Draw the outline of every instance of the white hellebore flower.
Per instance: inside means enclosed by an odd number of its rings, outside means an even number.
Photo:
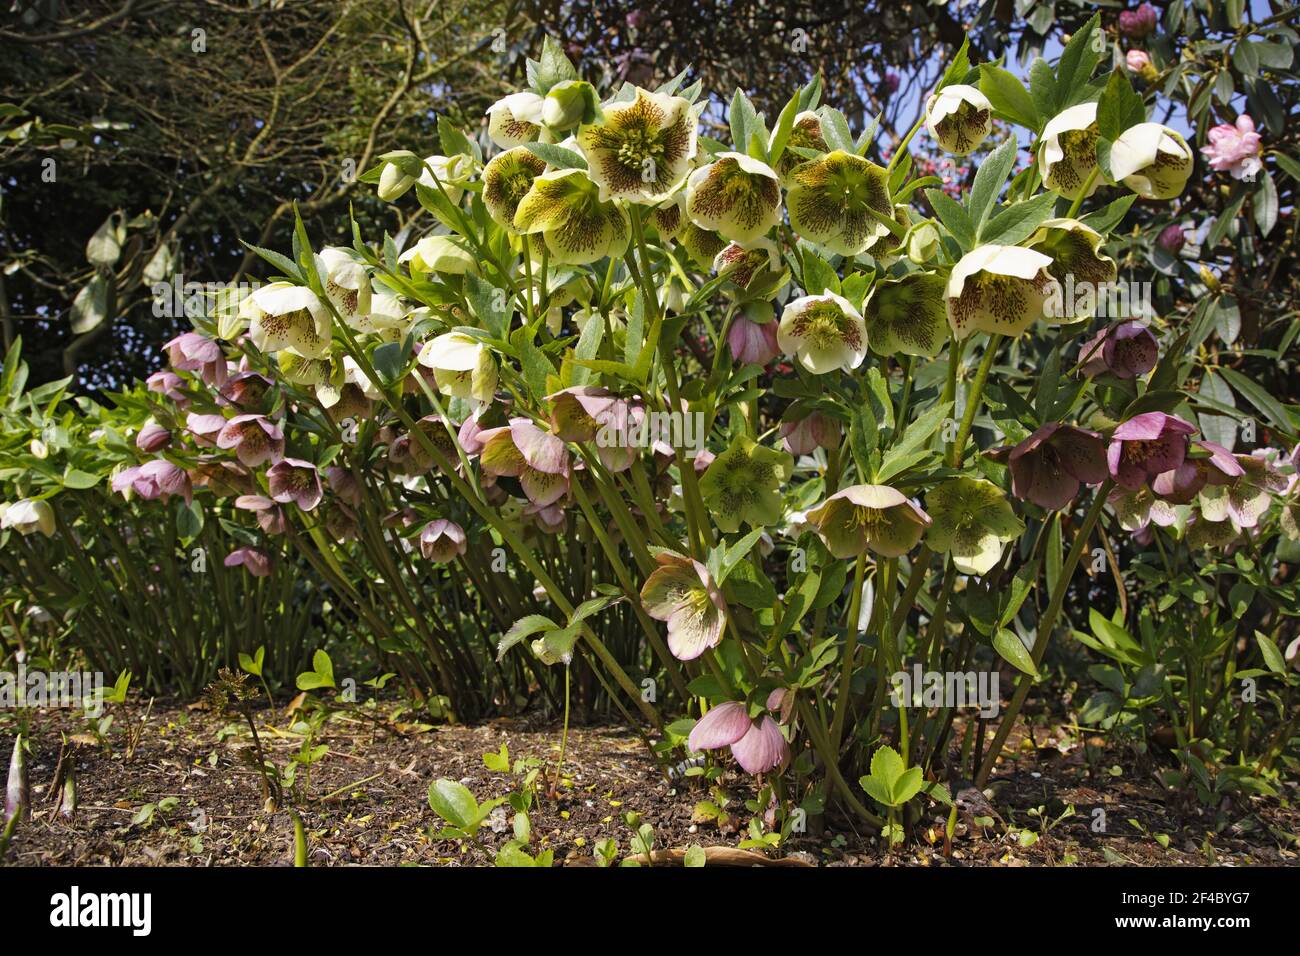
[[[715,231],[728,240],[745,244],[764,234],[780,220],[781,188],[777,174],[767,165],[742,153],[724,152],[717,154],[713,162],[696,170],[689,178],[687,186],[687,215],[701,229]]]
[[[1048,271],[1053,261],[1049,256],[1026,248],[990,244],[981,246],[963,256],[952,270],[946,292],[947,316],[954,335],[960,341],[976,331],[1013,336],[1019,335],[1035,321],[1044,316],[1045,305],[1056,284]]]
[[[509,95],[493,104],[487,111],[489,122],[488,133],[493,142],[502,149],[508,149],[538,140],[541,130],[543,98],[535,93],[526,91]]]
[[[554,170],[537,177],[517,206],[514,222],[515,230],[525,234],[539,234],[549,250],[553,265],[582,265],[623,254],[630,237],[630,224],[626,211],[618,204],[601,200],[598,188],[584,171],[576,169]]]
[[[351,326],[356,317],[370,310],[371,285],[370,278],[362,264],[356,261],[348,250],[338,247],[324,247],[317,256],[317,263],[327,297],[344,320]]]
[[[1078,198],[1097,163],[1096,146],[1099,133],[1096,123],[1097,109],[1096,101],[1070,107],[1048,121],[1043,130],[1039,154],[1040,175],[1046,187],[1072,200]],[[1087,194],[1091,195],[1100,184],[1100,176],[1096,176]]]
[[[838,369],[846,370],[856,369],[863,361],[868,349],[864,319],[849,301],[839,295],[828,292],[820,295],[803,296],[789,303],[784,310],[777,332],[778,345],[785,354],[795,356],[806,369],[814,374],[822,374]]]
[[[478,272],[478,259],[467,247],[464,241],[448,235],[434,235],[422,238],[412,247],[399,256],[399,263],[408,263],[412,273],[419,272],[446,275],[460,275]]]
[[[332,323],[327,309],[310,289],[280,280],[260,287],[241,303],[241,313],[250,320],[249,337],[258,349],[267,353],[287,350],[304,358],[325,358],[329,354]]]
[[[582,126],[577,133],[577,144],[588,161],[591,179],[600,187],[600,200],[621,199],[640,204],[654,204],[667,197],[691,169],[697,146],[697,121],[689,101],[682,97],[649,92],[637,88],[635,101],[606,104],[599,122]]]
[[[458,205],[464,193],[464,183],[468,181],[471,175],[473,162],[471,158],[463,154],[457,154],[450,157],[439,155],[433,155],[423,158],[424,168],[418,180],[420,184],[437,191],[439,182],[449,201],[454,205]]]
[[[1110,155],[1111,171],[1114,178],[1145,199],[1167,200],[1180,195],[1193,169],[1193,157],[1191,149],[1180,134],[1161,124],[1148,122],[1135,125],[1124,132],[1114,142]]]
[[[418,356],[419,363],[433,370],[435,381],[441,393],[450,397],[472,399],[485,404],[492,401],[497,384],[498,370],[496,361],[489,348],[477,339],[463,333],[451,332],[436,337],[424,345]]]
[[[23,536],[38,531],[47,537],[54,535],[56,524],[55,515],[50,504],[43,500],[22,499],[3,508],[3,515],[0,519],[0,528],[17,530]]]
[[[945,87],[928,98],[926,105],[926,126],[931,135],[945,151],[958,155],[966,155],[977,149],[991,131],[992,104],[977,87],[961,84],[954,84]]]

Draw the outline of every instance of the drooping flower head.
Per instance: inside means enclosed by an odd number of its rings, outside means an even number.
[[[696,170],[690,176],[687,186],[687,213],[694,223],[704,229],[717,232],[727,240],[744,244],[763,235],[780,220],[781,188],[776,173],[764,163],[745,154],[736,152],[721,152],[715,157],[713,162]]]
[[[979,246],[958,261],[949,278],[946,293],[948,320],[956,339],[964,339],[976,331],[1013,336],[1021,335],[1032,323],[1045,316],[1045,305],[1058,285],[1048,272],[1052,259],[1037,251],[1019,247],[989,244]]]
[[[1108,326],[1099,332],[1080,347],[1079,358],[1083,363],[1081,371],[1086,375],[1093,376],[1108,372],[1122,379],[1133,379],[1153,369],[1158,361],[1159,351],[1157,339],[1147,326],[1135,321],[1127,321]]]
[[[536,505],[547,506],[561,499],[568,491],[571,466],[569,453],[563,441],[526,418],[512,418],[509,425],[481,432],[480,439],[483,443],[480,459],[483,470],[489,474],[518,478],[527,498]]]
[[[427,559],[439,563],[446,563],[465,553],[467,546],[466,535],[462,528],[454,522],[446,519],[435,519],[424,526],[420,533],[419,542],[421,554]]]
[[[600,190],[583,170],[567,169],[548,172],[536,178],[529,190],[519,202],[513,224],[520,233],[542,236],[555,265],[578,265],[591,263],[605,257],[621,255],[626,249],[630,234],[630,225],[627,214],[619,205],[600,200]]]
[[[1038,155],[1041,176],[1045,186],[1072,200],[1078,198],[1097,163],[1096,145],[1099,134],[1096,122],[1097,102],[1087,102],[1068,108],[1048,121],[1043,130]],[[1101,176],[1096,176],[1087,195],[1091,195],[1100,184]]]
[[[738,764],[749,774],[755,775],[772,771],[780,772],[790,761],[790,748],[777,722],[767,713],[755,719],[750,717],[746,705],[737,701],[728,701],[711,708],[697,721],[688,738],[687,746],[690,751],[699,752],[729,747]]]
[[[728,345],[733,358],[737,363],[765,366],[781,353],[778,341],[778,323],[774,318],[763,322],[755,322],[742,313],[734,318],[727,334]]]
[[[880,220],[894,217],[894,206],[889,194],[888,177],[883,168],[859,156],[837,149],[817,159],[803,163],[790,174],[791,185],[787,199],[791,225],[801,236],[837,254],[855,256],[865,251],[877,240],[890,233],[889,227]]]
[[[524,147],[517,147],[500,153],[485,165],[482,175],[484,204],[492,219],[512,234],[516,232],[514,221],[519,204],[531,188],[535,180],[546,171],[547,163]]]
[[[1174,198],[1181,194],[1194,166],[1192,151],[1180,133],[1158,123],[1141,123],[1129,128],[1120,135],[1113,144],[1110,157],[1111,171],[1114,178],[1145,199],[1165,200]]]
[[[726,606],[720,590],[705,565],[691,558],[670,552],[660,552],[655,558],[657,566],[644,583],[640,595],[644,610],[654,619],[666,622],[668,626],[667,643],[672,654],[680,660],[693,660],[721,642],[726,620]]]
[[[807,513],[807,520],[813,524],[830,552],[837,558],[855,557],[867,550],[882,557],[899,557],[914,548],[931,522],[931,518],[901,492],[889,486],[862,484],[844,488]]]
[[[136,447],[146,453],[152,453],[166,447],[171,441],[171,432],[156,421],[150,420],[141,429],[136,438]]]
[[[666,198],[688,173],[696,153],[697,122],[691,104],[684,98],[637,89],[634,101],[604,104],[602,116],[597,122],[580,127],[576,140],[589,164],[591,179],[600,187],[601,200],[622,199],[635,203],[654,204]]]
[[[774,299],[788,280],[789,275],[783,264],[779,248],[770,240],[759,238],[748,244],[730,243],[714,258],[713,269],[718,275],[727,278],[731,284],[749,293],[748,298]]]
[[[992,130],[992,104],[978,88],[963,84],[952,84],[929,96],[926,105],[926,125],[930,134],[944,151],[961,156],[967,155],[979,147]]]
[[[242,566],[247,572],[255,577],[265,577],[271,574],[271,561],[269,555],[257,549],[249,547],[244,547],[235,550],[226,556],[223,561],[224,567],[235,567]]]
[[[793,458],[787,453],[761,446],[746,435],[738,435],[727,450],[718,455],[705,471],[699,482],[700,492],[718,528],[727,533],[738,531],[742,521],[754,529],[775,524],[782,515],[781,489],[793,472]]]
[[[318,270],[322,277],[326,296],[344,320],[350,324],[359,315],[369,311],[371,290],[371,280],[363,265],[354,259],[348,250],[336,247],[324,247],[317,256]]]
[[[842,429],[840,423],[830,416],[815,411],[795,419],[783,421],[779,427],[778,433],[782,439],[784,449],[792,455],[809,455],[818,448],[834,449],[839,447],[842,439]]]
[[[605,467],[615,473],[627,470],[636,458],[638,450],[633,433],[645,420],[645,410],[641,402],[623,398],[602,387],[592,386],[575,386],[550,395],[552,429],[559,440],[571,442],[595,442],[598,456]]]
[[[681,227],[676,238],[690,256],[693,262],[701,269],[711,269],[715,263],[717,255],[723,251],[729,243],[715,231],[703,228],[688,220]]]
[[[1195,426],[1176,415],[1155,411],[1141,414],[1121,424],[1114,430],[1108,450],[1108,464],[1111,475],[1122,488],[1134,490],[1147,483],[1161,473],[1178,468],[1186,457],[1189,436],[1197,431]]]
[[[243,414],[232,418],[223,426],[216,439],[217,447],[228,450],[233,448],[240,462],[249,467],[256,467],[268,461],[276,462],[283,456],[284,438],[282,428],[264,416],[255,414]]]
[[[788,189],[794,184],[790,176],[795,168],[807,161],[805,157],[789,147],[814,150],[825,153],[829,148],[824,136],[820,118],[815,112],[804,111],[795,116],[785,150],[777,162],[775,168],[783,187]],[[769,148],[776,137],[776,130],[773,130],[769,142]]]
[[[310,289],[285,282],[273,282],[259,288],[243,301],[240,311],[250,320],[249,337],[260,351],[269,353],[288,350],[302,357],[325,358],[329,353],[332,322],[327,309]]]
[[[166,500],[175,495],[182,497],[188,505],[192,500],[192,483],[186,470],[165,459],[154,459],[140,466],[123,469],[114,475],[111,481],[111,488],[128,499],[132,492],[145,500]]]
[[[1146,531],[1153,524],[1159,527],[1171,527],[1177,523],[1178,516],[1172,504],[1156,496],[1151,488],[1145,485],[1133,490],[1116,487],[1112,490],[1107,500],[1119,521],[1120,527],[1127,531],[1137,533]]]
[[[850,370],[860,366],[868,349],[864,319],[848,300],[834,293],[827,292],[819,295],[804,296],[790,302],[784,310],[778,330],[778,343],[785,354],[795,356],[806,369],[814,374],[823,374],[837,369]]]
[[[1073,319],[1085,318],[1094,314],[1103,287],[1115,281],[1117,273],[1116,262],[1100,250],[1105,238],[1094,229],[1075,219],[1055,218],[1044,222],[1025,243],[1026,247],[1047,255],[1052,261],[1047,271],[1060,283],[1065,283],[1071,276],[1075,287],[1086,284],[1092,292],[1093,307],[1085,310],[1086,314],[1075,314],[1076,303],[1070,303],[1070,310],[1061,314]]]
[[[485,344],[465,333],[449,332],[436,337],[421,348],[418,358],[420,364],[433,370],[435,382],[440,392],[450,397],[473,399],[481,403],[490,403],[494,396],[498,378],[497,362],[491,351]]]
[[[1229,476],[1227,481],[1207,483],[1199,492],[1198,501],[1201,513],[1207,521],[1228,521],[1235,530],[1255,528],[1275,497],[1285,494],[1290,487],[1293,478],[1279,469],[1275,460],[1277,453],[1274,449],[1260,449],[1250,455],[1238,454],[1234,459],[1241,470],[1239,474]]]
[[[167,354],[170,365],[177,371],[202,371],[205,367],[218,362],[225,363],[225,358],[218,343],[196,332],[186,332],[171,339],[161,347]]]
[[[56,518],[52,507],[48,501],[25,498],[4,506],[0,518],[0,529],[14,529],[24,536],[38,532],[47,537],[52,537],[56,528]]]
[[[1234,125],[1222,124],[1214,126],[1207,134],[1208,144],[1200,148],[1213,170],[1220,172],[1227,171],[1235,179],[1252,181],[1262,168],[1261,156],[1262,142],[1252,118],[1244,113],[1238,116]]]
[[[1151,483],[1152,490],[1163,500],[1178,504],[1189,504],[1206,485],[1228,485],[1246,472],[1231,451],[1215,443],[1207,441],[1194,441],[1190,443],[1189,454],[1180,466],[1157,476]]]
[[[271,467],[267,473],[268,484],[271,498],[278,503],[294,503],[304,511],[311,511],[318,505],[322,497],[322,488],[318,472],[314,464],[300,459],[285,457]]]
[[[420,273],[444,276],[471,273],[477,274],[479,267],[478,259],[464,239],[446,235],[433,235],[423,237],[413,246],[402,253],[398,261],[407,265],[413,276]]]
[[[1100,434],[1089,430],[1053,422],[1043,426],[1006,453],[1006,459],[1012,478],[1012,492],[1016,497],[1030,501],[1047,510],[1059,510],[1066,507],[1076,496],[1081,484],[1100,484],[1107,476],[1106,445]]]
[[[1015,514],[1002,491],[995,485],[982,479],[959,477],[943,482],[925,495],[926,509],[932,521],[926,536],[927,545],[935,551],[950,553],[957,571],[965,574],[983,575],[995,566],[1001,558],[1005,544],[1024,533],[1025,525]]]
[[[526,91],[509,95],[493,104],[487,111],[489,120],[488,133],[493,142],[502,149],[510,149],[538,139],[540,135],[543,104],[543,98],[532,92]]]
[[[899,279],[879,279],[873,286],[864,304],[863,314],[867,335],[872,350],[881,355],[901,354],[928,357],[936,356],[946,340],[945,280],[935,273],[912,272]]]

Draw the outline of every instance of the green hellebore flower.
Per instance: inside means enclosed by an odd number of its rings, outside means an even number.
[[[754,528],[766,527],[780,520],[782,513],[781,485],[792,476],[794,461],[792,455],[762,446],[747,436],[739,435],[730,447],[715,458],[700,479],[700,492],[718,528],[727,533],[738,532],[742,521]]]
[[[1158,123],[1142,123],[1131,127],[1120,135],[1113,144],[1110,159],[1112,175],[1144,199],[1167,200],[1180,196],[1193,169],[1194,163],[1191,149],[1179,133]]]
[[[713,162],[694,171],[690,176],[687,185],[687,213],[700,228],[716,231],[731,242],[747,243],[763,235],[780,221],[781,187],[776,173],[764,163],[745,154],[736,152],[717,153]]]
[[[1100,233],[1078,220],[1066,218],[1053,218],[1044,222],[1023,245],[1048,256],[1053,260],[1046,271],[1060,282],[1065,282],[1067,276],[1072,275],[1076,284],[1086,282],[1098,287],[1113,282],[1118,274],[1115,261],[1100,251],[1105,239]]]
[[[528,193],[536,179],[546,171],[547,163],[524,147],[516,147],[500,153],[487,163],[482,174],[484,204],[493,220],[511,233],[517,233],[514,220],[520,202]]]
[[[1097,102],[1088,102],[1071,107],[1052,118],[1043,129],[1038,157],[1041,177],[1046,187],[1071,200],[1077,199],[1097,163],[1096,145],[1099,135],[1097,124]],[[1096,176],[1088,192],[1089,197],[1100,184],[1101,176]]]
[[[927,129],[941,148],[956,155],[966,155],[978,148],[992,130],[992,104],[978,88],[963,84],[951,84],[927,98],[925,115]]]
[[[944,482],[926,494],[926,508],[932,520],[927,536],[927,543],[934,551],[950,553],[957,571],[971,575],[984,575],[1001,560],[1004,545],[1025,532],[1025,525],[1016,515],[1001,489],[986,480],[959,476]]]
[[[775,167],[783,187],[789,189],[794,184],[790,174],[800,165],[808,159],[790,147],[815,150],[824,153],[828,151],[829,147],[823,133],[820,117],[814,112],[804,110],[795,117],[785,149]],[[774,129],[769,140],[769,150],[775,139],[777,131]]]
[[[864,303],[863,314],[871,350],[881,355],[902,354],[929,357],[937,356],[946,339],[945,280],[935,273],[915,272],[896,280],[878,280]]]
[[[634,101],[607,104],[599,121],[580,127],[576,141],[589,163],[591,179],[599,186],[601,200],[621,199],[640,204],[655,204],[668,196],[690,171],[697,150],[697,121],[689,101],[682,97],[653,93],[638,88]]]
[[[583,170],[567,169],[544,173],[535,180],[528,192],[519,202],[514,221],[515,228],[523,234],[539,234],[549,250],[553,265],[579,265],[591,263],[607,256],[619,256],[626,250],[630,235],[630,223],[626,212],[616,204],[600,200],[599,189]]]
[[[789,175],[792,182],[787,199],[792,227],[803,237],[837,254],[855,256],[866,251],[875,241],[890,233],[890,229],[879,217],[891,217],[896,214],[888,190],[888,176],[883,168],[859,156],[840,150],[835,150],[821,158],[801,164]]]
[[[829,497],[826,501],[807,512],[807,519],[814,524],[830,552],[837,558],[855,557],[867,550],[884,557],[898,557],[910,551],[920,540],[930,521],[930,517],[900,492],[888,486],[863,484],[846,488]]]
[[[947,309],[949,322],[956,339],[963,339],[976,331],[1013,336],[1019,336],[1035,321],[1045,316],[1045,307],[1057,284],[1047,271],[1053,260],[1040,252],[1020,247],[989,244],[980,246],[963,256],[952,270],[947,287]]]

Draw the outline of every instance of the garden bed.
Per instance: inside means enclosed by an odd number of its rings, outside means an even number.
[[[1300,812],[1272,801],[1250,800],[1218,814],[1228,824],[1216,833],[1215,813],[1162,790],[1151,775],[1162,756],[1146,763],[1059,726],[1035,729],[1036,748],[1025,739],[990,782],[998,819],[986,827],[971,825],[984,809],[961,815],[949,858],[944,856],[942,820],[917,827],[918,840],[899,853],[886,854],[876,836],[845,818],[828,818],[821,833],[795,834],[770,857],[831,866],[1062,865],[1297,865]],[[143,707],[137,703],[118,708],[118,727],[144,726],[129,760],[119,734],[106,746],[86,738],[76,755],[79,805],[71,821],[52,813],[49,791],[62,737],[80,731],[64,712],[45,712],[32,721],[31,776],[35,817],[14,838],[7,865],[158,866],[292,866],[294,825],[288,813],[263,814],[257,774],[240,759],[241,738],[221,734],[232,722],[196,706]],[[472,726],[403,726],[402,735],[356,718],[335,716],[321,734],[330,751],[312,770],[311,801],[297,806],[308,832],[309,866],[490,864],[490,854],[463,841],[430,839],[442,825],[427,803],[428,783],[440,777],[460,780],[482,801],[517,789],[519,779],[487,769],[481,756],[506,744],[511,759],[536,758],[547,772],[558,754],[559,727],[526,718],[501,719]],[[553,802],[541,787],[532,811],[533,850],[553,849],[556,864],[591,865],[595,843],[613,837],[623,858],[636,831],[627,820],[653,827],[655,848],[738,847],[745,835],[743,822],[726,828],[692,821],[696,804],[709,796],[698,779],[666,780],[636,734],[618,727],[571,727],[565,781]],[[263,741],[280,764],[301,746],[284,712],[257,714]],[[745,775],[729,771],[721,780],[742,820],[754,787]],[[481,846],[494,849],[512,837],[507,817],[480,831]],[[1034,811],[1053,821],[1071,804],[1076,811],[1043,833]],[[1105,809],[1107,833],[1093,832],[1097,808]],[[150,803],[153,817],[140,819]]]

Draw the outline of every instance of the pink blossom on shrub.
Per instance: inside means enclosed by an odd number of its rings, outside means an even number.
[[[1262,169],[1261,154],[1261,139],[1250,116],[1243,113],[1237,117],[1235,125],[1221,124],[1211,129],[1207,135],[1209,143],[1200,149],[1213,169],[1220,172],[1227,171],[1235,180],[1252,179]]]

